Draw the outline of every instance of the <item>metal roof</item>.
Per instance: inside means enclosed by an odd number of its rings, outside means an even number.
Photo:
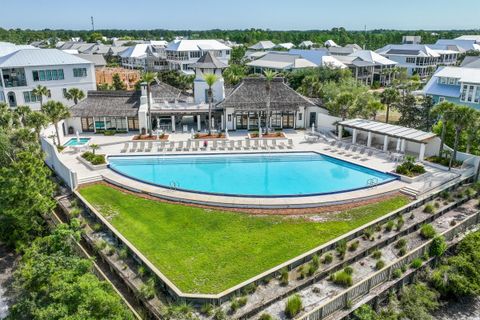
[[[34,49],[21,49],[0,58],[0,67],[9,68],[15,67],[38,66],[70,65],[81,64],[92,64],[92,62],[82,59],[76,56],[57,49],[40,49],[36,48]]]
[[[411,128],[374,121],[370,120],[362,119],[352,119],[339,122],[340,125],[347,127],[369,132],[390,136],[391,137],[403,139],[419,143],[424,143],[436,136],[434,133],[428,132],[423,131]]]

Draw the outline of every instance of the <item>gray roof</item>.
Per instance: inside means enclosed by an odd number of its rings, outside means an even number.
[[[151,87],[152,98],[161,100],[165,100],[169,101],[174,100],[186,100],[189,98],[183,94],[181,90],[170,85],[164,82],[158,81],[154,84]]]
[[[352,119],[339,122],[340,125],[351,128],[358,129],[364,131],[386,135],[391,137],[403,139],[419,143],[424,143],[436,136],[434,133],[428,132],[423,131],[411,128],[374,121],[370,120],[362,119]]]
[[[86,64],[91,64],[91,62],[80,58],[74,55],[66,53],[57,49],[40,49],[37,48],[33,49],[21,49],[0,58],[0,67],[6,67],[10,68],[13,67],[36,66],[50,66],[63,65]]]
[[[220,61],[209,51],[203,55],[193,66],[196,68],[207,69],[223,69],[228,67],[226,64]]]
[[[266,82],[265,78],[245,78],[242,82],[238,84],[232,92],[222,101],[217,105],[221,107],[234,107],[238,110],[244,109],[253,111],[258,110],[265,110],[266,106],[267,93],[266,90]],[[296,110],[300,106],[316,106],[313,102],[296,92],[285,83],[283,78],[274,78],[271,82],[271,91],[270,98],[272,110],[281,110],[285,109]]]
[[[70,109],[71,115],[73,117],[99,117],[103,116],[124,117],[132,117],[137,116],[140,103],[140,92],[136,91],[88,91],[87,98],[81,101]]]
[[[462,67],[473,68],[480,68],[480,57],[478,56],[466,56],[460,66]]]
[[[103,67],[107,65],[107,63],[103,55],[97,54],[75,54],[75,56],[89,61],[93,63],[95,67]]]

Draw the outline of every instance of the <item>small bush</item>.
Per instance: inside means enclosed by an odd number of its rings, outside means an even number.
[[[476,195],[476,191],[473,188],[469,187],[465,190],[464,194],[468,197],[473,197]]]
[[[354,270],[353,269],[351,266],[348,266],[344,268],[344,272],[350,275],[352,275]]]
[[[312,276],[318,269],[318,265],[316,265],[312,262],[310,262],[308,266],[307,274],[308,276]]]
[[[393,278],[396,279],[400,278],[401,277],[403,273],[402,270],[397,268],[398,269],[393,270],[392,275]]]
[[[451,226],[455,226],[456,225],[456,221],[455,220],[451,220],[450,225]]]
[[[430,203],[426,204],[423,210],[424,213],[432,214],[436,211],[435,210],[434,206]]]
[[[267,313],[263,313],[259,318],[259,320],[272,320],[274,319],[271,315]]]
[[[96,232],[100,231],[101,229],[102,231],[102,225],[99,223],[94,223],[92,226],[92,230],[94,230]]]
[[[200,310],[201,314],[202,314],[209,317],[213,315],[214,308],[212,304],[208,303],[204,304],[203,304]]]
[[[244,295],[252,294],[256,291],[257,287],[258,286],[254,283],[250,283],[241,290]]]
[[[348,250],[352,252],[357,250],[359,246],[359,241],[357,240],[353,242],[349,245]]]
[[[147,270],[145,266],[142,265],[138,267],[137,271],[140,277],[142,277],[146,275]]]
[[[396,249],[400,249],[406,246],[407,242],[408,241],[404,238],[399,239],[396,243],[395,246]]]
[[[320,263],[320,259],[318,255],[316,254],[315,253],[312,257],[312,259],[311,263],[318,268]]]
[[[414,213],[413,214],[413,211],[409,217],[410,220],[413,220],[415,217]]]
[[[433,257],[438,257],[442,256],[445,252],[447,248],[447,245],[444,237],[442,236],[438,236],[433,239],[431,244],[429,248],[429,255]]]
[[[363,238],[366,240],[368,240],[374,235],[374,231],[373,227],[369,227],[364,230]]]
[[[435,237],[436,236],[436,232],[432,225],[428,224],[423,224],[420,231],[421,236],[425,239],[431,239]]]
[[[288,285],[289,281],[289,273],[287,268],[283,268],[280,272],[280,283],[283,285]]]
[[[386,263],[382,260],[378,260],[376,263],[375,268],[378,270],[380,270],[384,268],[385,264]]]
[[[422,266],[423,261],[422,260],[421,258],[416,258],[414,259],[413,259],[410,265],[411,268],[417,269]]]
[[[338,241],[336,248],[337,253],[340,258],[342,259],[346,256],[345,255],[347,248],[347,244],[346,240],[342,239],[343,240]]]
[[[107,245],[105,252],[107,256],[112,256],[115,252],[115,248],[109,245]]]
[[[94,250],[97,252],[99,252],[103,250],[107,245],[107,244],[103,239],[99,239],[94,242]]]
[[[343,285],[341,286],[349,287],[353,285],[353,280],[351,274],[346,273],[344,270],[342,271],[340,271],[331,275],[331,280],[336,284]]]
[[[438,202],[434,202],[434,206],[436,209],[440,208],[440,203]]]
[[[299,295],[295,294],[289,298],[288,299],[284,310],[285,314],[288,318],[292,318],[294,317],[301,311],[302,307],[302,301]]]
[[[230,311],[231,313],[235,313],[240,307],[238,302],[237,299],[233,299],[231,302],[230,307]]]
[[[325,255],[323,261],[324,264],[329,264],[333,261],[333,257],[332,254],[329,253]]]
[[[403,273],[405,273],[406,272],[408,268],[407,264],[403,264],[405,265],[401,265],[403,266],[400,268]]]
[[[403,217],[401,216],[400,215],[397,219],[396,230],[399,231],[400,231],[402,227],[403,227],[405,222],[404,221]]]
[[[139,293],[141,297],[147,300],[148,300],[152,299],[155,295],[155,280],[152,278],[150,278],[147,282],[140,287]]]
[[[406,247],[402,247],[402,249],[401,247],[398,253],[399,256],[403,256],[405,255],[407,251]]]
[[[376,250],[372,253],[372,257],[377,260],[381,258],[382,254],[380,250]]]
[[[392,220],[388,221],[388,222],[385,227],[385,230],[388,232],[392,231],[395,225],[394,221]]]
[[[222,308],[217,308],[214,315],[214,320],[226,320],[227,318],[226,314],[225,313]]]
[[[118,255],[120,259],[126,259],[128,256],[128,249],[126,247],[122,247],[118,252]]]
[[[447,191],[443,191],[440,193],[440,197],[445,200],[449,199],[450,195],[451,194]]]
[[[240,297],[237,299],[238,303],[240,306],[241,307],[245,306],[248,300],[248,297],[247,296],[244,296]]]

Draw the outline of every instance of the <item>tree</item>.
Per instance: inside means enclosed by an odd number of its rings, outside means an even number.
[[[431,131],[432,125],[432,110],[434,106],[434,101],[432,97],[430,96],[426,96],[423,98],[422,105],[422,117],[421,115],[422,121],[421,121],[424,125],[424,130],[428,132]]]
[[[380,319],[377,313],[373,310],[371,306],[367,304],[366,304],[364,305],[363,305],[354,312],[355,317],[359,320],[378,320]]]
[[[43,104],[41,111],[48,117],[49,121],[53,123],[55,127],[57,139],[57,145],[59,146],[61,142],[60,141],[58,122],[69,117],[70,115],[69,109],[64,105],[60,102],[54,101],[48,101],[44,106]]]
[[[85,95],[83,91],[77,88],[70,88],[65,94],[65,98],[68,100],[73,100],[75,105],[81,100],[85,97]]]
[[[331,102],[327,104],[329,110],[333,112],[333,114],[337,114],[341,116],[343,122],[346,118],[352,114],[353,108],[355,104],[355,95],[349,92],[342,92]]]
[[[414,128],[420,128],[423,124],[421,120],[422,110],[416,105],[416,101],[415,97],[411,94],[407,94],[403,100],[397,104],[397,109],[400,113],[400,117],[397,124],[404,126]]]
[[[29,127],[34,129],[37,139],[37,140],[40,139],[40,135],[41,129],[47,125],[48,124],[48,120],[47,116],[43,113],[41,112],[35,111],[28,114],[27,113],[26,120],[26,125]]]
[[[24,128],[26,125],[26,119],[27,117],[32,111],[29,106],[18,106],[15,110],[15,112],[18,117],[19,122]]]
[[[447,124],[449,120],[449,117],[450,111],[454,109],[455,105],[454,103],[445,101],[436,105],[432,110],[432,114],[434,115],[441,121],[442,127],[440,138],[441,140],[438,156],[441,157],[443,156],[443,152],[445,141],[445,137]]]
[[[151,116],[151,85],[157,78],[157,74],[153,72],[146,72],[142,74],[141,81],[142,82],[146,83],[147,87],[147,104],[148,108],[147,113],[147,128],[150,136],[154,135],[153,134]]]
[[[477,139],[478,134],[480,130],[480,112],[475,109],[472,109],[473,111],[468,125],[465,131],[466,131],[467,136],[466,143],[466,148],[465,152],[470,154],[472,146],[472,142]]]
[[[243,46],[237,46],[232,48],[231,53],[229,64],[232,65],[239,65],[243,63],[244,55],[245,57],[246,48]]]
[[[430,313],[436,310],[439,306],[438,297],[439,299],[439,294],[435,291],[431,289],[424,283],[417,283],[406,287],[401,290],[400,306],[402,319],[423,320],[428,320],[433,319]]]
[[[231,64],[228,68],[225,69],[223,73],[223,77],[228,85],[235,85],[241,82],[246,76],[246,68],[242,65],[235,64]]]
[[[50,91],[47,87],[39,85],[34,89],[33,88],[32,93],[38,98],[40,103],[40,107],[44,106],[43,105],[43,97],[50,97]]]
[[[388,123],[389,121],[389,115],[391,107],[396,105],[399,102],[400,96],[397,89],[393,88],[386,88],[381,94],[381,101],[385,106],[386,104],[386,118],[385,122]]]
[[[452,164],[455,160],[456,162],[456,157],[458,149],[458,144],[460,136],[462,130],[468,126],[471,120],[474,111],[471,107],[465,106],[455,106],[450,113],[450,119],[455,127],[455,138],[453,154],[451,158],[449,168]]]
[[[265,82],[266,96],[266,110],[267,114],[266,119],[266,133],[268,134],[270,131],[270,125],[271,113],[270,109],[271,105],[271,84],[272,80],[276,77],[277,73],[273,71],[269,70],[265,70],[264,74],[266,83]]]
[[[126,90],[126,86],[124,82],[121,79],[119,74],[117,73],[115,73],[112,77],[112,83],[113,81],[112,87],[113,85],[114,90]]]
[[[91,149],[93,154],[95,155],[96,150],[100,149],[100,146],[97,144],[90,144],[90,149]]]
[[[208,87],[207,96],[208,94],[209,112],[208,120],[209,122],[208,124],[209,134],[211,134],[212,127],[211,129],[212,121],[212,113],[213,95],[212,88],[214,84],[218,81],[218,76],[212,73],[208,73],[204,74],[203,78],[206,83]]]

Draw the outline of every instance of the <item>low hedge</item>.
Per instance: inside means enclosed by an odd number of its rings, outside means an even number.
[[[98,165],[105,164],[106,162],[105,155],[101,154],[97,155],[89,151],[85,152],[81,155],[82,157],[93,165]]]

